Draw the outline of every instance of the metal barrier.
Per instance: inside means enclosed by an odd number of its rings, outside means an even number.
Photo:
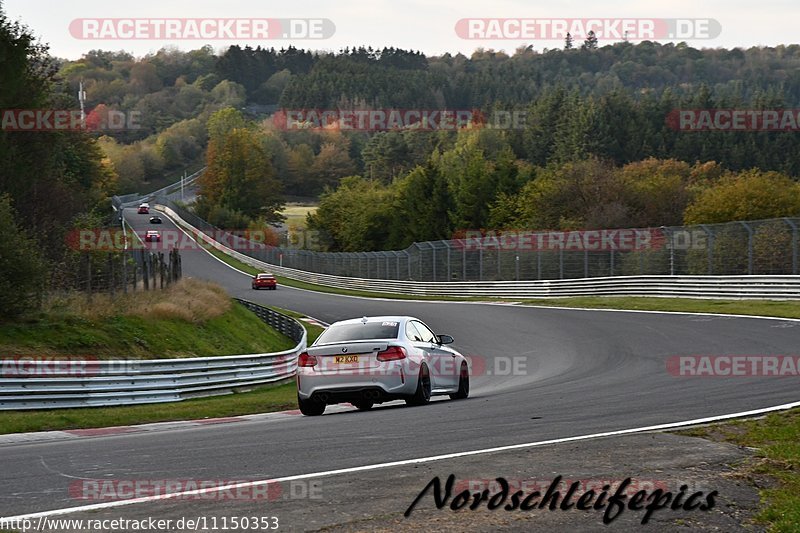
[[[213,357],[148,360],[96,360],[66,361],[60,368],[60,377],[48,376],[53,373],[53,362],[27,358],[0,360],[3,371],[0,375],[0,410],[19,410],[129,405],[181,401],[189,398],[230,393],[240,388],[279,382],[292,377],[296,373],[297,357],[306,348],[307,338],[305,328],[293,318],[245,300],[236,299],[254,312],[264,321],[297,343],[292,349],[274,353]]]
[[[112,197],[112,205],[115,211],[119,211],[124,208],[137,206],[143,202],[160,198],[174,199],[175,193],[179,192],[182,186],[185,188],[193,185],[197,179],[207,168],[203,168],[181,180],[177,181],[151,193],[142,195],[138,193],[134,193],[125,195]]]
[[[253,267],[295,280],[337,288],[384,293],[398,293],[422,296],[477,297],[525,299],[530,298],[578,296],[642,296],[713,298],[800,299],[800,276],[791,275],[749,276],[666,276],[649,275],[585,278],[535,281],[471,281],[434,282],[382,279],[371,279],[336,276],[278,266],[258,260],[221,244],[184,220],[170,207],[160,205],[155,206],[210,245]]]
[[[464,238],[444,241],[417,242],[403,250],[363,252],[320,252],[290,247],[279,247],[245,243],[237,249],[255,259],[274,265],[323,274],[354,278],[429,282],[555,280],[564,279],[651,275],[727,276],[738,275],[800,275],[800,218],[781,218],[757,221],[744,221],[696,226],[551,232],[525,231],[497,235],[466,232]],[[168,206],[185,220],[199,229],[222,236],[226,233],[169,199],[156,199],[156,203]]]

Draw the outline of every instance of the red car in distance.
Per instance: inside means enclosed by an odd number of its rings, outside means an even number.
[[[277,287],[277,282],[274,275],[266,273],[261,273],[253,278],[252,283],[252,289],[257,290],[257,289],[266,288],[274,291]]]
[[[149,207],[150,207],[148,203],[142,203],[138,208],[137,214],[149,214]]]

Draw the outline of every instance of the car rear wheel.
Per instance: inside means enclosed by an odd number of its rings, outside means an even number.
[[[469,374],[467,365],[464,363],[462,363],[460,371],[459,386],[457,392],[449,395],[451,399],[455,400],[458,399],[464,399],[468,398],[469,394]]]
[[[363,411],[370,410],[374,406],[374,402],[371,400],[359,400],[361,401],[352,402],[352,405],[358,409],[359,410]]]
[[[420,370],[417,387],[414,395],[405,400],[407,405],[416,406],[424,405],[430,402],[431,394],[431,383],[430,374],[427,366],[423,364]]]
[[[299,408],[302,414],[308,416],[319,416],[323,414],[326,408],[326,404],[322,402],[311,400],[303,400],[298,395],[298,402]]]

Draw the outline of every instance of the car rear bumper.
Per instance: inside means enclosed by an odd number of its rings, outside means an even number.
[[[352,402],[367,399],[380,403],[403,398],[413,394],[416,388],[416,375],[410,380],[408,375],[402,375],[398,372],[386,376],[374,377],[359,375],[338,375],[334,376],[315,373],[306,373],[300,368],[297,377],[299,397],[305,400],[310,399],[324,402],[328,404]]]

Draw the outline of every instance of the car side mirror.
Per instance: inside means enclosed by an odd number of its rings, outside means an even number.
[[[442,345],[445,344],[450,344],[454,342],[454,338],[452,336],[444,334],[440,334],[438,335],[437,336],[438,340],[438,344]]]

